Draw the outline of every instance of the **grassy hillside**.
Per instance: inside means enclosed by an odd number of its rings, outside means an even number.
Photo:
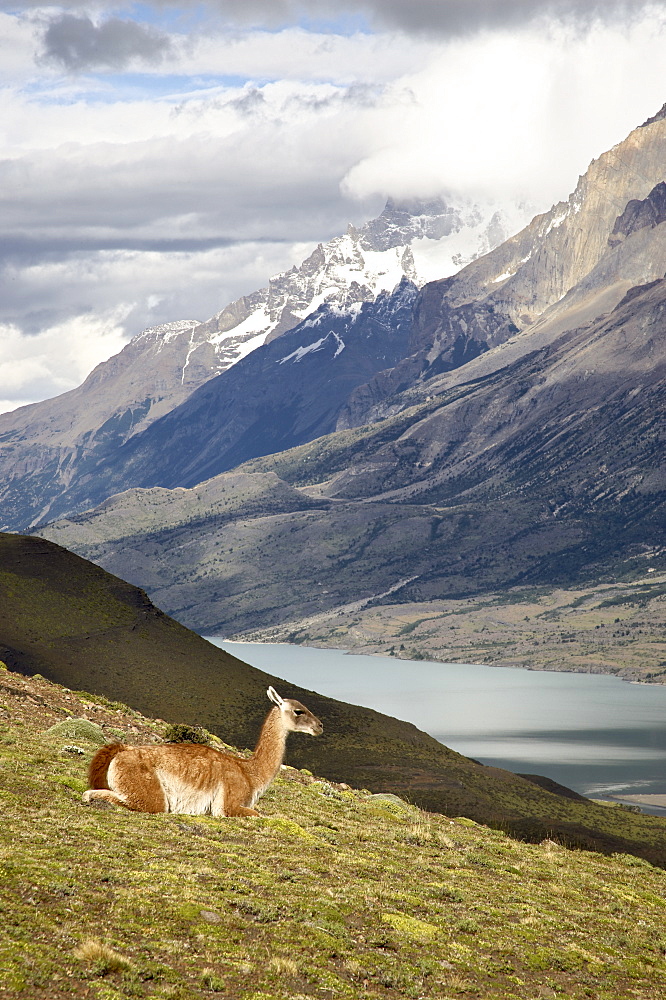
[[[202,725],[228,742],[241,747],[253,746],[267,706],[266,687],[272,682],[283,695],[299,698],[324,721],[325,734],[316,740],[294,739],[289,745],[287,762],[311,770],[326,778],[377,791],[395,792],[424,808],[455,815],[464,815],[533,841],[556,836],[568,844],[602,850],[634,853],[666,868],[666,821],[558,796],[507,771],[483,766],[454,752],[409,723],[318,695],[258,670],[216,648],[155,609],[141,591],[44,539],[0,534],[0,659],[24,674],[39,673],[70,688],[94,692],[170,722]]]
[[[262,818],[233,820],[95,809],[81,804],[86,764],[97,744],[90,738],[98,726],[107,740],[120,737],[129,743],[158,741],[165,727],[119,704],[0,669],[0,910],[2,917],[0,996],[12,1000],[129,1000],[133,998],[256,1000],[304,1000],[311,997],[390,999],[400,998],[518,1000],[564,996],[571,1000],[652,1000],[666,991],[665,872],[636,857],[570,851],[550,839],[527,845],[464,818],[426,813],[409,804],[286,769],[260,803]],[[91,719],[89,724],[61,724],[69,717]]]

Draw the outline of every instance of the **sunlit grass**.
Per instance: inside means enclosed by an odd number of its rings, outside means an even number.
[[[216,995],[235,1000],[292,1000],[315,997],[511,1000],[561,996],[573,1000],[653,1000],[666,991],[665,872],[632,855],[613,856],[569,850],[552,839],[529,845],[468,820],[428,813],[408,804],[372,798],[365,792],[341,789],[299,770],[285,770],[261,801],[262,818],[235,820],[94,810],[80,803],[86,761],[96,745],[88,740],[85,759],[62,754],[58,742],[14,707],[0,731],[0,783],[3,821],[0,827],[0,906],[3,918],[0,997],[22,1000],[165,998],[185,1000]],[[141,719],[120,713],[117,725],[129,728]]]

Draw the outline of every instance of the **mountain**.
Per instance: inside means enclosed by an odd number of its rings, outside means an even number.
[[[383,292],[372,302],[361,302],[346,312],[325,304],[289,332],[255,350],[223,375],[212,378],[169,415],[155,422],[145,433],[136,435],[106,459],[87,466],[52,503],[51,514],[85,509],[113,494],[135,486],[191,486],[235,466],[247,458],[281,451],[333,431],[340,413],[352,391],[382,369],[397,364],[407,353],[412,310],[417,289],[404,278],[392,293]]]
[[[2,616],[0,620],[0,659],[16,673],[0,674],[0,693],[16,696],[27,709],[44,705],[49,691],[24,684],[21,675],[63,684],[67,690],[57,701],[70,712],[81,703],[102,706],[99,721],[117,727],[125,703],[168,722],[201,725],[234,746],[253,746],[267,709],[266,687],[273,683],[283,696],[299,698],[324,721],[324,735],[314,740],[289,740],[287,762],[314,771],[329,780],[403,795],[424,808],[487,823],[527,841],[559,836],[563,843],[610,852],[631,852],[666,866],[666,829],[659,819],[597,805],[567,791],[546,791],[538,783],[500,769],[485,767],[454,752],[412,725],[367,709],[335,701],[271,676],[214,647],[156,609],[144,593],[98,567],[41,538],[0,533],[0,585],[2,589]],[[2,705],[2,726],[8,710]]]
[[[491,349],[484,371],[496,370],[511,360],[546,344],[563,332],[583,325],[614,308],[630,288],[663,277],[666,271],[666,232],[663,227],[664,165],[666,154],[666,120],[663,116],[634,130],[623,142],[593,161],[567,202],[561,202],[490,253],[472,262],[456,275],[425,285],[417,304],[409,358],[390,372],[383,373],[352,397],[348,413],[343,415],[338,427],[353,426],[396,410],[382,402],[402,389],[406,380],[416,381],[449,367],[451,355],[479,342]],[[510,351],[491,351],[509,342]],[[463,369],[460,378],[468,378],[468,368]]]
[[[284,349],[267,344],[205,385],[125,445],[86,470],[52,508],[51,515],[93,506],[112,494],[131,487],[190,486],[260,455],[280,451],[331,431],[366,424],[415,401],[404,392],[443,372],[458,369],[457,380],[469,381],[472,360],[487,352],[483,370],[496,370],[510,359],[548,344],[566,329],[572,329],[613,308],[631,287],[662,277],[666,271],[666,227],[662,226],[663,165],[666,154],[666,119],[635,130],[625,141],[592,163],[569,199],[533,220],[525,229],[454,275],[426,285],[415,303],[413,320],[405,314],[411,304],[401,293],[397,302],[384,296],[342,310],[350,319],[335,327],[336,306],[305,320],[290,333]],[[396,234],[385,225],[372,231],[373,245],[385,246]],[[359,363],[348,346],[357,337],[368,351],[367,364]],[[331,396],[326,421],[318,418],[321,391]],[[369,324],[379,328],[374,338],[365,332]],[[303,335],[316,320],[311,338]],[[509,353],[497,349],[511,341]],[[382,351],[382,338],[390,349]]]
[[[64,512],[56,500],[77,481],[90,479],[97,464],[113,457],[119,448],[182,402],[198,387],[251,354],[257,347],[280,336],[323,307],[353,317],[360,305],[372,303],[380,293],[392,291],[403,278],[419,285],[432,276],[451,273],[468,260],[496,245],[525,220],[525,209],[469,206],[454,208],[439,200],[426,203],[389,201],[381,215],[358,229],[350,226],[346,234],[317,247],[302,264],[272,278],[267,287],[231,303],[207,322],[183,321],[153,327],[138,335],[117,355],[97,367],[80,387],[55,398],[0,415],[0,527],[23,530]]]
[[[570,199],[452,277],[426,285],[416,299],[403,359],[336,397],[335,431],[318,438],[326,423],[306,424],[308,413],[334,415],[319,398],[345,354],[335,337],[299,330],[287,354],[272,354],[281,339],[210,382],[141,435],[96,474],[100,497],[123,489],[97,509],[47,526],[43,533],[149,589],[159,603],[189,625],[209,633],[238,634],[335,610],[350,621],[359,602],[421,601],[475,595],[524,584],[559,585],[627,578],[663,564],[663,449],[666,234],[663,209],[666,119],[659,117],[594,162]],[[284,448],[297,425],[314,439],[264,458],[275,422],[275,446]],[[253,492],[266,498],[247,515],[241,503],[250,475],[257,478]],[[176,517],[171,517],[165,489],[191,488],[191,504],[178,500]],[[262,399],[271,400],[274,379],[279,379],[280,412],[269,425]],[[205,500],[209,491],[223,494],[237,515],[228,516]],[[245,407],[262,419],[233,428],[234,415]],[[197,484],[246,456],[248,461],[209,483]],[[236,382],[250,363],[253,378]],[[295,494],[310,506],[296,511]],[[225,392],[237,402],[227,410]]]
[[[225,345],[229,360],[246,356],[250,350],[287,332],[324,304],[330,304],[342,311],[375,299],[380,292],[390,292],[404,277],[419,286],[431,278],[453,273],[465,264],[495,247],[525,221],[526,206],[462,205],[455,207],[438,198],[429,201],[389,199],[381,215],[359,228],[349,225],[345,234],[317,247],[303,263],[273,278],[266,287],[231,304],[199,328],[200,336]]]
[[[447,381],[461,372],[435,376],[403,395],[397,415],[357,429],[336,432],[299,448],[252,462],[190,490],[129,490],[90,512],[47,526],[43,534],[146,586],[155,599],[179,619],[208,634],[235,634],[336,609],[353,617],[356,602],[418,601],[477,594],[520,584],[564,584],[593,579],[610,581],[643,570],[647,553],[654,569],[664,565],[663,510],[664,317],[666,313],[666,280],[631,291],[610,314],[518,359],[492,374],[474,378],[474,367],[484,365],[487,354],[468,364],[471,380],[451,388]],[[250,511],[234,502],[250,485],[265,498]],[[227,497],[228,512],[209,503],[214,490]],[[296,497],[310,505],[299,513]]]

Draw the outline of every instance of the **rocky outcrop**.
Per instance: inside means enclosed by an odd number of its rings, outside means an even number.
[[[624,211],[617,219],[608,242],[611,247],[621,243],[623,239],[645,227],[653,228],[666,220],[666,183],[662,181],[653,188],[648,197],[642,200],[632,199],[627,205]]]

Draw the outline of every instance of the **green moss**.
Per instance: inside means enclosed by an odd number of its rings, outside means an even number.
[[[45,735],[52,738],[85,740],[98,745],[103,745],[109,742],[101,727],[94,722],[85,718],[70,718],[59,722],[47,729]]]
[[[438,933],[438,927],[415,917],[399,913],[383,913],[382,920],[390,925],[401,935],[424,943],[429,941]]]
[[[261,826],[282,835],[304,839],[315,842],[318,838],[314,836],[294,821],[285,817],[279,816],[273,816],[261,819]]]
[[[61,785],[81,794],[87,789],[87,782],[81,778],[64,775],[56,775],[52,780]]]
[[[368,802],[377,805],[390,812],[403,813],[413,811],[413,807],[397,796],[391,793],[375,793],[368,796]]]

